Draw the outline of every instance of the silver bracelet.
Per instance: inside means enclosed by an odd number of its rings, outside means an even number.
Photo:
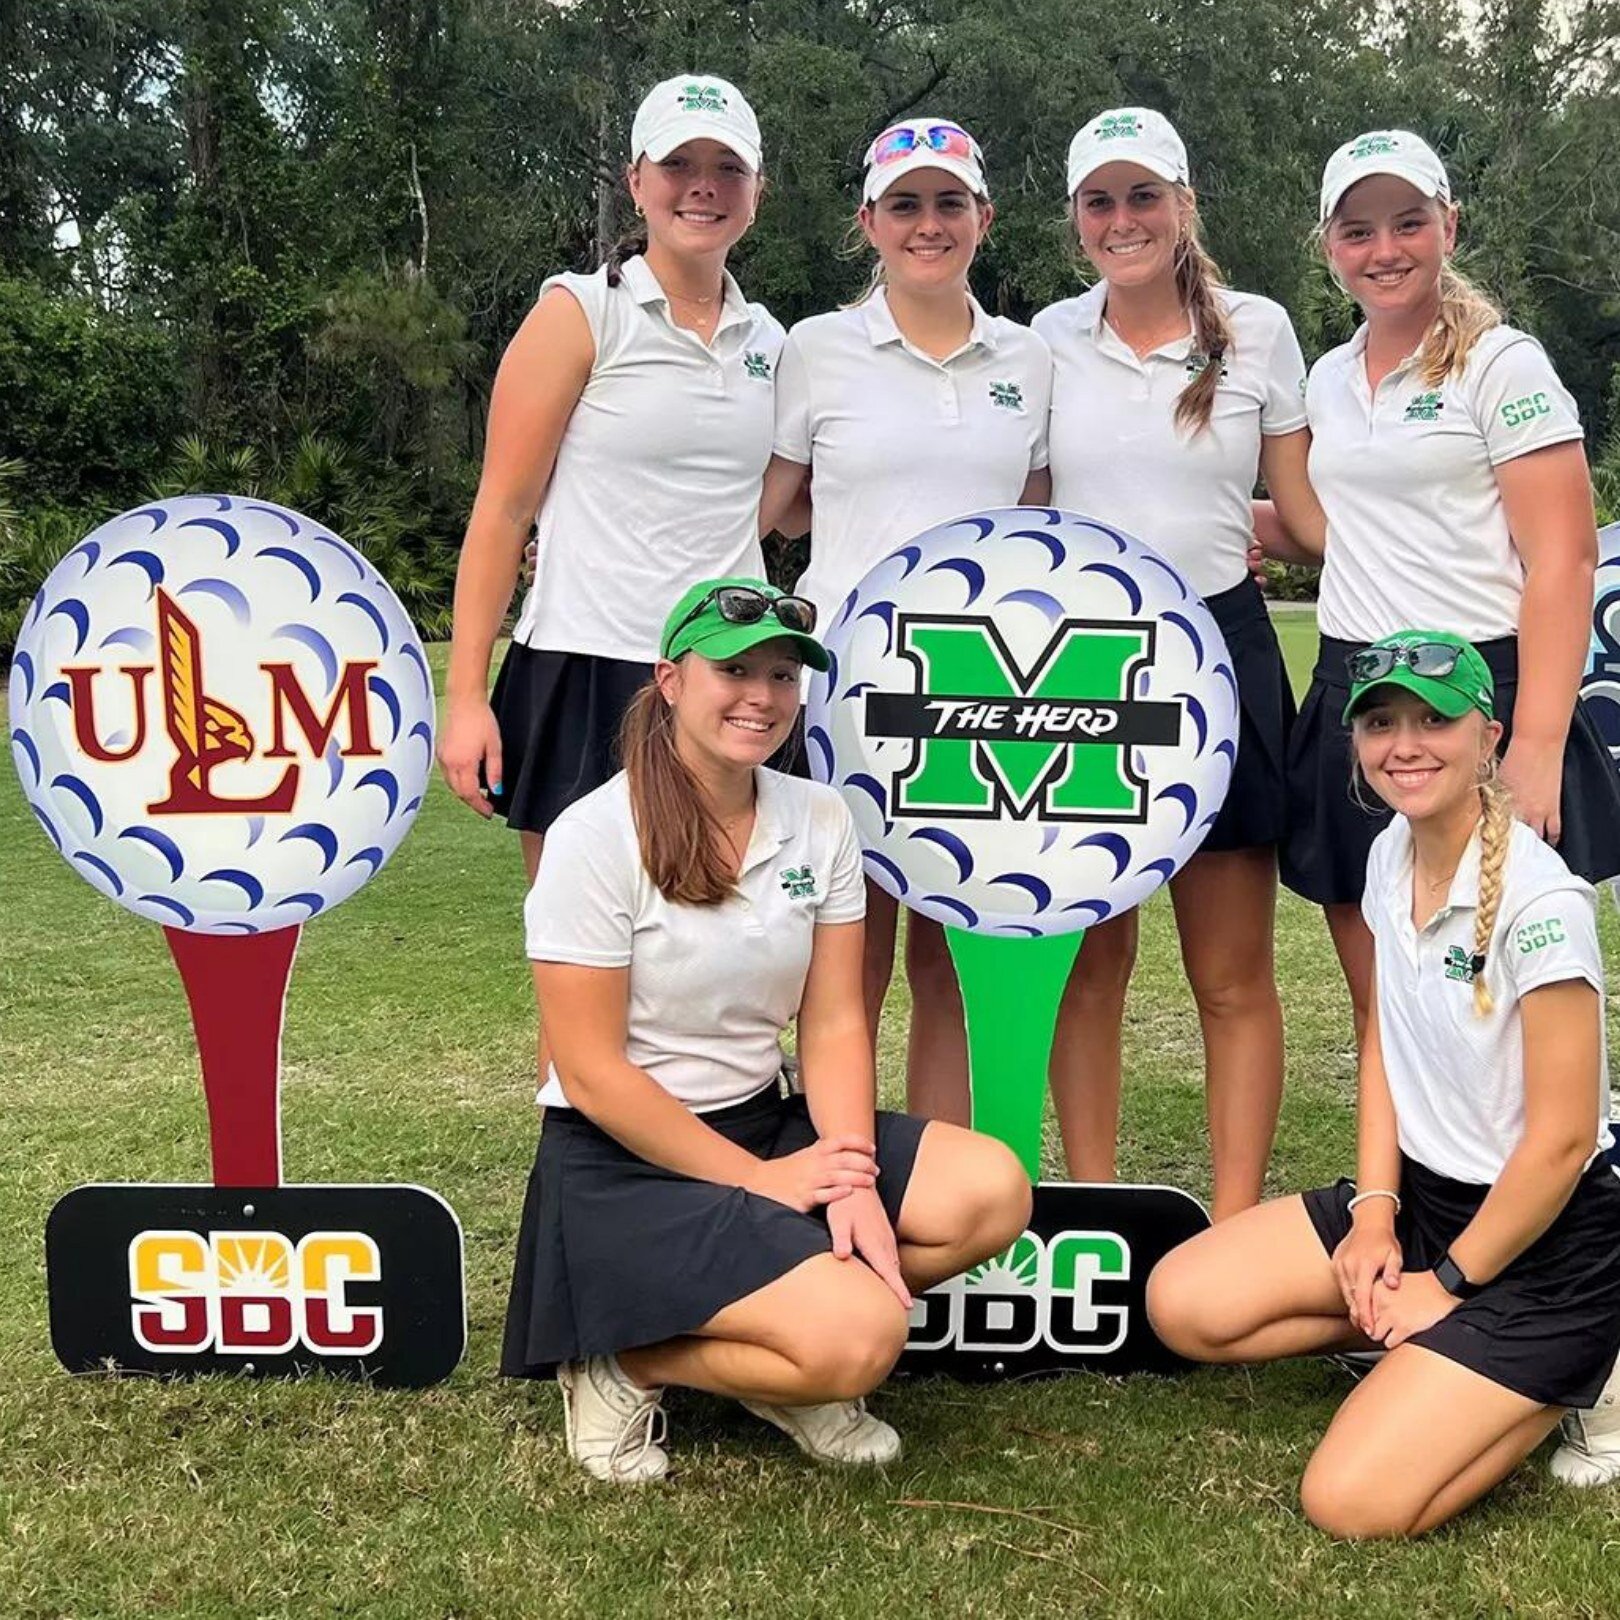
[[[1370,1189],[1357,1193],[1348,1201],[1347,1210],[1353,1212],[1357,1205],[1369,1199],[1382,1198],[1390,1199],[1394,1203],[1396,1215],[1401,1209],[1401,1199],[1396,1191],[1388,1189]]]

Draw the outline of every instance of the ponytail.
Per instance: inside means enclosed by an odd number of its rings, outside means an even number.
[[[1499,778],[1496,759],[1493,754],[1479,790],[1482,802],[1480,875],[1473,946],[1474,970],[1474,1007],[1477,1016],[1487,1016],[1495,1004],[1486,983],[1485,960],[1497,919],[1502,891],[1505,862],[1514,823],[1513,803],[1510,794]]]
[[[648,240],[644,222],[638,221],[636,227],[624,233],[612,244],[604,258],[607,286],[616,288],[620,285],[623,262],[628,258],[647,253]]]
[[[1442,266],[1439,281],[1440,310],[1417,355],[1417,370],[1421,381],[1430,388],[1438,387],[1463,368],[1473,347],[1484,333],[1503,322],[1502,312],[1495,302],[1446,261]]]
[[[631,808],[643,866],[660,894],[671,903],[718,905],[735,893],[736,880],[718,854],[722,832],[696,781],[675,748],[673,713],[655,682],[650,681],[636,693],[621,723],[619,753],[628,778]]]
[[[1176,250],[1175,279],[1181,302],[1191,318],[1195,354],[1204,358],[1203,367],[1179,395],[1174,415],[1177,427],[1195,436],[1209,427],[1225,358],[1232,348],[1231,326],[1216,293],[1225,284],[1219,268],[1202,241],[1195,195],[1186,186],[1175,186],[1183,211],[1183,234]]]

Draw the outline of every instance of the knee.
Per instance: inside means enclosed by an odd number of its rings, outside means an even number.
[[[814,1339],[803,1345],[796,1360],[804,1383],[804,1403],[855,1400],[868,1394],[886,1379],[904,1347],[908,1331],[907,1315],[892,1295],[885,1306],[881,1302],[831,1314],[817,1329]]]
[[[958,1245],[967,1251],[964,1266],[1004,1251],[1025,1231],[1031,1215],[1033,1188],[1019,1159],[1004,1143],[986,1136],[974,1135],[972,1152],[959,1178],[953,1178],[954,1206],[959,1213]]]
[[[1199,1013],[1205,1018],[1234,1019],[1262,1015],[1275,1008],[1280,1012],[1274,969],[1268,957],[1255,960],[1227,959],[1215,971],[1188,965],[1188,977]]]
[[[1166,1255],[1150,1273],[1146,1291],[1146,1305],[1151,1325],[1158,1338],[1172,1351],[1192,1361],[1219,1361],[1228,1336],[1222,1333],[1212,1308],[1206,1278],[1200,1278],[1200,1266],[1186,1252],[1186,1243]]]
[[[909,923],[906,950],[906,972],[914,1003],[937,1008],[941,1003],[960,1002],[960,986],[943,928],[940,924],[914,913]]]
[[[1356,1470],[1323,1462],[1320,1449],[1309,1462],[1300,1486],[1301,1509],[1312,1524],[1339,1541],[1399,1538],[1412,1535],[1415,1517],[1399,1499],[1391,1481],[1359,1478]]]

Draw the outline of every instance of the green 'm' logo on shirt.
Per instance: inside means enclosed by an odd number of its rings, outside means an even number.
[[[1444,403],[1439,390],[1418,393],[1409,403],[1404,414],[1404,421],[1436,422],[1440,419]]]
[[[1445,979],[1472,984],[1483,959],[1471,956],[1458,945],[1451,945],[1444,960]]]
[[[1515,932],[1515,944],[1520,954],[1529,954],[1552,945],[1566,943],[1567,937],[1561,918],[1554,917],[1523,925]]]
[[[988,384],[989,397],[993,405],[1002,408],[1021,412],[1024,407],[1021,385],[1013,382],[997,382],[993,381]]]
[[[772,376],[772,366],[767,356],[761,351],[747,351],[743,358],[744,370],[749,377],[761,380],[770,380]]]
[[[1501,407],[1501,414],[1505,425],[1511,428],[1527,424],[1538,417],[1550,414],[1551,409],[1545,391],[1539,391],[1533,394],[1508,403]]]
[[[680,91],[677,98],[680,109],[687,112],[704,112],[725,113],[727,105],[725,94],[716,85],[688,82]]]
[[[782,888],[791,899],[813,897],[815,889],[815,879],[810,864],[798,868],[790,867],[782,870],[779,874]]]
[[[1210,356],[1196,352],[1188,356],[1185,371],[1189,381],[1196,379],[1207,369],[1210,363]],[[1220,378],[1225,381],[1229,375],[1229,366],[1223,358],[1220,365]]]

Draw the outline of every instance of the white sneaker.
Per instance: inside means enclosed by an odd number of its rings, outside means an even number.
[[[886,1465],[899,1459],[903,1443],[894,1428],[868,1413],[864,1400],[797,1406],[778,1405],[745,1400],[740,1403],[753,1414],[781,1429],[806,1453],[817,1461],[848,1465]]]
[[[612,1355],[564,1363],[556,1370],[565,1409],[565,1434],[569,1454],[592,1478],[622,1484],[641,1484],[662,1478],[669,1469],[669,1457],[661,1445],[666,1433],[665,1415],[660,1404],[663,1389],[643,1389],[628,1378]]]
[[[1549,1467],[1554,1478],[1570,1486],[1589,1487],[1620,1480],[1620,1361],[1616,1362],[1594,1408],[1587,1410],[1569,1410],[1561,1420],[1561,1443],[1550,1460]]]

